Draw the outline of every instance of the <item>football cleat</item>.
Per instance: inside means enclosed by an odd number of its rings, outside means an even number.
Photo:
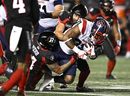
[[[115,80],[116,78],[116,77],[112,75],[108,75],[107,74],[106,79],[111,80]]]
[[[54,89],[54,78],[53,78],[49,80],[45,80],[41,86],[40,85],[39,91],[44,91],[42,90],[47,91]]]
[[[60,84],[60,87],[61,89],[68,88],[67,85],[68,84]]]
[[[94,89],[93,89],[86,87],[88,88],[84,87],[78,87],[77,85],[76,90],[78,92],[94,92]]]
[[[27,95],[23,92],[19,92],[18,91],[17,96],[25,96]]]

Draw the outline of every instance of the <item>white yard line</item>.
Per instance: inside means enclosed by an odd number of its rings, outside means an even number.
[[[85,93],[77,92],[61,92],[47,91],[42,92],[36,91],[26,91],[26,93],[30,93],[33,94],[31,93],[38,94],[56,94],[60,95],[58,94],[65,95],[77,95],[90,96],[113,96],[115,95],[102,94],[96,93],[92,93],[88,92],[90,93],[85,92],[87,93],[83,92]],[[10,90],[13,92],[18,92],[15,90]]]

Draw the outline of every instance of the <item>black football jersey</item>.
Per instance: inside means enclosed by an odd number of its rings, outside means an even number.
[[[118,21],[116,12],[114,11],[112,11],[112,12],[108,14],[105,18],[109,23],[111,26],[116,22]]]
[[[53,53],[53,52],[50,51],[46,49],[43,49],[39,44],[37,40],[38,36],[39,35],[34,35],[33,41],[32,44],[32,52],[33,56],[38,60],[36,61],[39,61],[44,64],[52,64],[56,62],[57,62],[57,61]]]
[[[3,5],[4,5],[5,8],[7,13],[7,20],[9,21],[13,20],[17,20],[17,17],[19,20],[19,17],[22,21],[22,19],[25,20],[30,20],[34,23],[36,23],[38,21],[39,17],[39,9],[37,0],[1,0]]]

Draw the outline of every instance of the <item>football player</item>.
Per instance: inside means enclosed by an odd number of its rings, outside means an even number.
[[[35,63],[33,62],[31,66],[32,67],[30,71],[30,75],[26,86],[26,90],[34,90],[36,85],[42,77],[44,73],[43,74],[43,70],[51,76],[52,75],[51,72],[54,72],[60,75],[66,73],[67,76],[67,71],[69,74],[69,70],[74,69],[72,70],[70,75],[73,77],[73,76],[76,72],[76,64],[74,63],[75,61],[75,57],[74,59],[73,54],[71,55],[65,55],[65,54],[60,48],[58,39],[56,37],[53,32],[44,32],[39,34],[34,35],[33,43],[32,44],[32,53],[35,58],[37,63]],[[64,80],[65,79],[61,80],[64,81]],[[39,90],[42,91],[42,89]]]
[[[5,0],[0,0],[4,7],[5,7],[7,16],[7,20],[5,26],[5,36],[11,52],[12,53],[17,55],[17,67],[15,71],[11,76],[5,83],[0,86],[0,92],[1,96],[4,96],[13,86],[18,85],[19,89],[18,91],[18,95],[20,95],[25,96],[24,92],[24,88],[26,83],[27,75],[28,71],[26,61],[25,63],[26,58],[26,54],[29,52],[30,48],[31,34],[32,34],[33,26],[38,22],[39,18],[39,9],[37,0],[15,0],[11,1]],[[11,57],[13,56],[12,54]]]
[[[95,54],[93,45],[98,45],[102,44],[105,38],[109,28],[109,24],[102,18],[98,18],[95,22],[95,23],[89,21],[85,19],[87,15],[87,11],[85,6],[81,4],[74,6],[74,8],[72,10],[71,15],[67,14],[67,12],[63,12],[59,17],[59,22],[56,28],[55,33],[59,40],[63,41],[64,45],[62,46],[66,46],[65,43],[67,43],[68,47],[74,51],[74,52],[78,54],[79,58],[78,64],[78,68],[79,68],[81,72],[79,76],[79,80],[76,89],[78,91],[91,91],[87,88],[86,88],[83,86],[85,81],[87,78],[90,72],[89,66],[88,65],[86,61],[87,58],[86,53],[88,56],[88,52],[87,54],[85,48],[89,43],[91,46],[91,50],[89,54],[93,59],[95,58]],[[66,25],[67,25],[68,21],[70,24],[70,22],[72,23],[72,27],[68,29],[65,33],[63,33]],[[82,48],[80,49],[78,48],[73,41],[74,41],[75,37],[76,38],[80,41],[79,46]],[[63,49],[64,51],[66,47],[62,47]],[[82,49],[84,50],[81,50]],[[84,59],[86,60],[83,60]]]

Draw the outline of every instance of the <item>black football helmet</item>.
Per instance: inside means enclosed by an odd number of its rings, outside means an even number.
[[[93,7],[89,9],[89,13],[92,15],[98,15],[99,14],[100,16],[100,9],[96,7]]]
[[[94,22],[94,23],[91,30],[91,39],[93,43],[97,45],[101,45],[102,44],[110,29],[110,25],[109,24],[104,18],[100,17],[98,17]]]
[[[86,6],[82,4],[78,4],[80,5],[76,5],[72,8],[71,13],[71,14],[75,14],[80,16],[81,18],[85,18],[87,16],[88,12],[88,10]]]
[[[43,32],[42,34],[41,32],[38,38],[38,42],[41,46],[41,47],[45,48],[43,49],[53,50],[57,47],[58,43],[58,39],[57,38],[53,32]]]
[[[104,9],[102,10],[106,13],[112,12],[114,10],[113,6],[114,8],[114,0],[99,0],[99,5],[101,9]]]

